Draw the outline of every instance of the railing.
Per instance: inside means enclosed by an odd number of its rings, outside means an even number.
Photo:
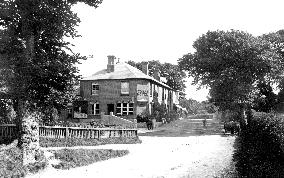
[[[42,126],[40,127],[39,128],[39,133],[40,137],[57,138],[78,138],[97,139],[104,138],[123,137],[137,137],[137,129],[124,129],[104,128],[90,128],[70,127],[62,127],[46,126]]]
[[[12,124],[7,124],[3,125],[0,125],[0,139],[9,139],[16,138],[17,136],[18,129],[17,129],[16,125]]]
[[[39,129],[39,136],[41,137],[54,138],[76,138],[97,139],[106,138],[123,137],[127,137],[131,138],[136,137],[138,136],[137,131],[137,129],[126,129],[104,128],[90,128],[72,127],[50,126],[40,126]],[[16,126],[12,124],[8,124],[10,125],[0,125],[0,139],[9,138],[15,138],[18,132]]]

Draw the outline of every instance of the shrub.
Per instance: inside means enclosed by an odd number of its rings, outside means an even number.
[[[234,155],[237,163],[237,169],[241,176],[256,177],[262,176],[275,177],[284,176],[284,146],[283,138],[284,131],[284,127],[283,120],[274,116],[275,115],[262,113],[254,115],[247,129],[242,131],[239,138],[237,139],[238,145]]]
[[[111,158],[120,157],[125,155],[129,153],[129,151],[125,150],[112,150],[110,149],[102,150],[82,149],[62,149],[64,150],[60,150],[54,151],[55,158],[60,160],[61,162],[60,163],[56,165],[51,165],[57,169],[68,169],[76,167],[85,166],[99,161],[106,160]]]

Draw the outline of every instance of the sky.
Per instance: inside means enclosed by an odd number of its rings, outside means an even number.
[[[194,52],[192,45],[197,38],[208,31],[221,30],[228,30],[232,29],[245,31],[256,36],[284,29],[284,21],[283,0],[174,0],[104,0],[102,4],[96,9],[80,3],[74,6],[72,9],[82,21],[77,28],[78,32],[82,37],[72,41],[75,46],[74,51],[86,56],[93,55],[93,57],[81,62],[79,66],[80,74],[84,77],[88,76],[102,69],[106,68],[108,55],[114,55],[122,61],[132,60],[137,62],[144,60],[158,60],[163,63],[168,62],[173,64],[177,64],[177,60],[187,53]],[[188,78],[186,93],[188,98],[194,99],[198,101],[205,101],[208,94],[208,89],[203,88],[197,91],[197,86],[190,85],[192,79]]]

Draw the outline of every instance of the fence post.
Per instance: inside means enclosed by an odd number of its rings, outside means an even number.
[[[69,129],[70,128],[66,127],[66,137],[64,138],[69,138]]]
[[[98,130],[98,138],[100,141],[101,134],[101,130]]]

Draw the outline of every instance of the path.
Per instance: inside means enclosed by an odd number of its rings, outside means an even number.
[[[139,133],[147,136],[139,136],[143,144],[130,144],[106,145],[91,147],[82,147],[93,149],[127,149],[130,153],[126,156],[95,163],[91,165],[67,170],[57,170],[53,168],[49,168],[40,174],[30,176],[30,178],[34,178],[38,177],[43,178],[59,178],[84,177],[111,178],[115,177],[132,178],[170,178],[191,177],[195,178],[214,177],[218,177],[224,169],[228,167],[232,161],[233,145],[235,138],[234,136],[223,136],[220,132],[220,126],[212,121],[208,125],[208,127],[204,128],[201,121],[193,120],[179,120],[156,129],[154,132]]]
[[[68,170],[57,170],[50,168],[39,175],[35,175],[31,177],[51,178],[50,177],[54,178],[58,177],[62,178],[67,177],[89,177],[108,178],[113,177],[122,178],[157,177],[164,177],[168,178],[175,177],[212,177],[217,176],[222,170],[228,166],[232,158],[232,156],[234,137],[222,137],[218,135],[212,135],[208,136],[171,137],[141,137],[143,143],[134,145],[106,145],[94,147],[92,148],[103,149],[127,149],[131,152],[126,156],[96,163],[88,166],[76,168]]]

